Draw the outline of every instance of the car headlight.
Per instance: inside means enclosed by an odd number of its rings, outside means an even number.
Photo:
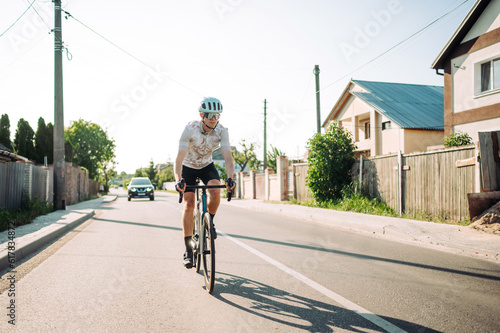
[[[146,188],[146,191],[150,192],[151,190],[152,192],[152,188]]]
[[[135,188],[130,188],[131,193],[132,192],[136,192],[138,190]]]

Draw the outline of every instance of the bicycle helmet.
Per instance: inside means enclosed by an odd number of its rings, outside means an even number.
[[[224,110],[223,109],[221,102],[217,99],[212,97],[206,97],[201,101],[199,109],[199,112],[204,113],[220,113]]]

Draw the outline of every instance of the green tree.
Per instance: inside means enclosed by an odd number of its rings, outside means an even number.
[[[34,132],[32,128],[28,122],[22,118],[18,122],[18,126],[16,132],[14,140],[14,149],[16,154],[23,156],[31,160],[36,160],[36,156],[34,144]]]
[[[40,117],[38,121],[38,125],[37,130],[35,134],[35,138],[34,143],[35,141],[36,162],[43,164],[44,162],[44,157],[47,156],[48,164],[53,164],[53,126],[51,131],[49,130],[49,126],[45,124],[44,118]]]
[[[7,114],[3,114],[0,119],[0,144],[4,145],[7,148],[13,151],[13,146],[11,141],[10,122],[9,118]]]
[[[168,182],[174,182],[175,180],[174,172],[173,168],[173,164],[169,162],[166,167],[166,168],[161,171],[158,175],[158,186],[159,188],[163,188],[163,183]]]
[[[276,148],[271,145],[271,149],[268,153],[267,151],[267,166],[268,168],[272,168],[275,170],[277,170],[277,158],[280,156],[285,156],[285,153]]]
[[[329,201],[341,197],[341,192],[344,187],[350,183],[350,171],[354,161],[354,152],[356,148],[350,132],[339,126],[337,122],[332,122],[322,136],[320,133],[315,134],[307,143],[309,167],[306,181],[308,186],[311,190],[315,199],[319,202]]]
[[[455,131],[457,132],[452,132],[451,136],[449,138],[445,138],[444,143],[445,147],[456,147],[460,146],[469,145],[473,143],[473,141],[469,134],[461,132],[462,131]]]
[[[135,177],[146,177],[146,175],[143,169],[144,168],[138,168],[140,169],[136,169],[134,176]]]
[[[226,181],[228,177],[226,169],[222,166],[217,163],[215,163],[216,170],[218,171],[221,180],[222,180]]]
[[[105,176],[108,171],[113,169],[115,164],[115,144],[114,140],[108,138],[108,133],[97,124],[82,119],[71,122],[71,126],[65,129],[66,160],[71,162],[76,165],[86,168],[89,172],[89,178],[95,180],[99,180],[99,177]]]
[[[247,164],[251,170],[259,166],[259,162],[255,153],[256,143],[248,143],[248,145],[244,139],[239,143],[242,147],[241,153],[240,151],[232,150],[233,160],[240,168],[242,172],[246,168]]]
[[[153,160],[151,160],[150,163],[149,167],[145,170],[146,175],[150,180],[153,183],[158,183],[157,180],[157,175],[158,173],[156,168],[155,167]]]

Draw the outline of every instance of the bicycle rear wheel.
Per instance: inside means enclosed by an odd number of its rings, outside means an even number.
[[[203,232],[202,236],[204,237],[203,244],[203,248],[202,255],[203,261],[204,277],[206,289],[211,294],[214,288],[215,278],[215,241],[212,235],[210,226],[211,224],[211,217],[209,213],[205,213],[203,216]]]

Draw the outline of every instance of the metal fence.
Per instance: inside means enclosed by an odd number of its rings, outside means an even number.
[[[27,198],[32,199],[37,198],[41,201],[53,203],[53,168],[48,168],[41,166],[36,166],[30,163],[11,162],[9,163],[0,163],[0,208],[5,208],[9,210],[13,210],[21,207],[23,198]],[[97,196],[101,183],[88,179],[88,173],[80,168],[68,163],[66,163],[66,204],[71,205],[86,199]]]

